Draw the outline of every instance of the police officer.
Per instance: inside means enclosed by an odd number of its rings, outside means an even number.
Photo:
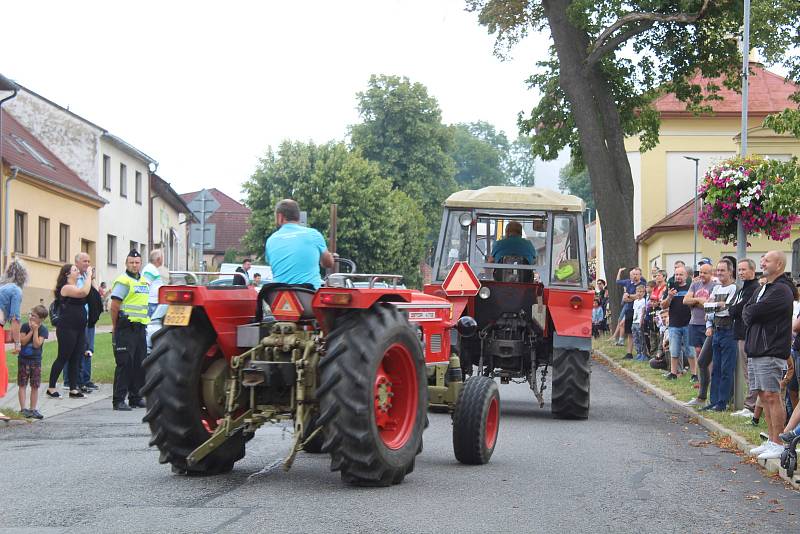
[[[126,271],[115,279],[111,292],[110,312],[112,321],[112,337],[116,364],[113,388],[113,410],[129,411],[133,408],[145,408],[145,403],[139,393],[144,381],[144,373],[142,369],[142,362],[146,353],[146,326],[149,322],[148,312],[149,285],[140,274],[142,262],[139,252],[135,249],[130,251],[126,259]],[[128,404],[124,403],[127,396]]]

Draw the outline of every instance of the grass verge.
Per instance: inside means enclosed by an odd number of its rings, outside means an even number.
[[[593,348],[602,352],[624,368],[636,374],[651,384],[672,394],[678,401],[685,402],[697,396],[698,391],[690,381],[690,375],[687,373],[675,380],[669,381],[664,378],[665,371],[651,368],[648,362],[640,362],[633,360],[625,360],[624,356],[626,351],[624,347],[615,346],[613,338],[602,338],[593,340]],[[757,444],[761,443],[760,432],[767,430],[766,422],[763,416],[758,426],[751,425],[750,419],[730,415],[731,411],[723,412],[706,411],[702,412],[703,416],[742,436],[750,443]]]
[[[91,380],[97,383],[109,383],[113,382],[115,362],[111,345],[111,333],[97,333],[95,339],[95,349],[92,362]],[[52,365],[57,356],[58,341],[44,343],[42,366],[42,383],[47,383]],[[16,383],[18,363],[17,355],[8,351],[6,356],[10,383]]]

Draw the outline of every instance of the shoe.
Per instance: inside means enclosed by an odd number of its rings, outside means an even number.
[[[27,409],[22,409],[21,408],[20,413],[23,417],[30,418],[32,417],[31,410]]]
[[[752,455],[759,455],[769,449],[770,442],[766,441],[761,445],[750,450],[749,453]]]
[[[85,395],[79,391],[77,390],[71,390],[69,394],[69,398],[85,398]]]
[[[780,458],[784,450],[784,446],[768,441],[767,443],[767,447],[762,453],[758,455],[758,460],[776,459]]]
[[[146,404],[144,400],[145,399],[140,399],[133,401],[129,401],[129,406],[132,408],[146,408]]]
[[[29,411],[31,415],[30,416],[36,419],[40,420],[44,418],[44,417],[38,410],[34,409]]]
[[[89,394],[94,390],[84,385],[80,387],[80,391],[85,394]]]
[[[684,403],[684,406],[690,407],[699,406],[704,405],[702,404],[706,401],[704,399],[694,398],[689,401]]]
[[[732,416],[751,418],[753,417],[754,413],[747,408],[743,408],[743,409],[736,412],[731,413]]]
[[[630,353],[626,353],[624,357],[624,359],[628,360],[632,360],[633,359],[633,355]]]
[[[624,346],[624,341],[619,339],[613,344],[616,346]]]
[[[129,405],[124,402],[120,402],[113,405],[113,410],[124,411],[131,411],[132,409]]]
[[[668,373],[665,377],[666,380],[677,380],[678,376],[672,373]]]
[[[61,396],[61,394],[57,391],[52,392],[48,390],[46,390],[46,394],[48,397],[55,398],[60,398]]]
[[[95,390],[99,389],[99,386],[94,383],[90,381],[85,384],[85,388],[86,387],[90,389]]]
[[[759,435],[762,441],[766,441],[765,442],[769,440],[769,437],[767,433],[762,431],[762,432],[759,433]]]
[[[753,426],[759,426],[760,420],[753,417],[752,419],[751,417],[750,424]]]
[[[779,435],[779,437],[782,441],[788,445],[797,435],[794,431],[789,431]]]
[[[696,375],[691,375],[690,380],[690,382],[694,383],[698,383],[699,381],[698,376]]]
[[[716,410],[716,405],[709,404],[705,406],[701,408],[700,407],[700,411],[710,411],[715,410],[713,411],[718,411],[720,410]]]

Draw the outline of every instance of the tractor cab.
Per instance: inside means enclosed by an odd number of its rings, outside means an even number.
[[[446,295],[458,313],[475,320],[477,336],[458,338],[456,348],[465,375],[476,374],[500,379],[501,384],[516,380],[527,381],[542,407],[549,369],[553,371],[551,412],[557,417],[587,418],[589,405],[589,356],[591,348],[591,313],[593,294],[588,288],[588,271],[583,217],[584,203],[580,198],[540,188],[505,187],[488,187],[481,189],[456,192],[446,199],[439,239],[434,258],[432,281],[424,290],[431,295]],[[451,283],[465,270],[474,277],[475,292],[452,291],[464,285]]]

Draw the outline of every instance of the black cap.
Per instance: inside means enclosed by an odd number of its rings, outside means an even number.
[[[132,257],[134,258],[139,257],[140,259],[141,255],[136,249],[132,249],[128,254],[127,258],[128,257]]]

